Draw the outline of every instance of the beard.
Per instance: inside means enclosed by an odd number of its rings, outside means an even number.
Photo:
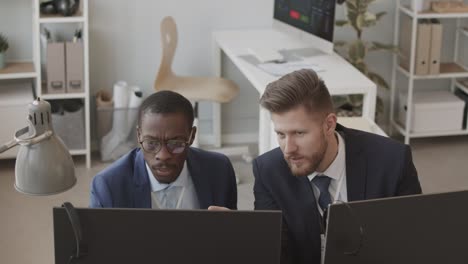
[[[298,164],[291,161],[294,157],[302,156],[299,154],[295,154],[284,157],[290,169],[292,174],[297,177],[302,177],[307,176],[316,171],[323,159],[325,155],[326,150],[328,147],[328,143],[326,140],[324,135],[322,133],[321,143],[318,147],[316,151],[315,151],[308,156],[303,157],[304,161]]]

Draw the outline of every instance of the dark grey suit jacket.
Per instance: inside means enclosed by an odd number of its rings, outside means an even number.
[[[276,148],[260,156],[253,161],[255,206],[255,210],[281,210],[283,214],[283,231],[282,263],[307,264],[320,264],[320,218],[312,188],[307,177],[293,177],[280,149]],[[381,136],[361,131],[346,128],[338,124],[336,130],[344,137],[346,149],[346,168],[348,201],[352,201],[422,193],[421,189],[409,146]]]
[[[90,199],[90,207],[144,208],[151,208],[151,194],[149,178],[142,152],[140,149],[134,149],[101,172],[95,176],[91,184]],[[206,209],[211,205],[223,206],[232,209],[237,209],[237,189],[234,171],[231,163],[225,155],[194,148],[189,148],[187,158],[187,164],[197,195],[201,209]]]

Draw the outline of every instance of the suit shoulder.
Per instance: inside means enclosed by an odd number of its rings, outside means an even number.
[[[366,149],[380,152],[384,150],[387,152],[397,151],[398,152],[405,151],[408,147],[408,146],[398,141],[391,138],[371,133],[359,130],[356,130],[347,128],[345,131],[345,138],[351,140],[360,142]]]
[[[133,173],[135,159],[139,149],[134,149],[114,162],[96,175],[93,180],[98,180],[96,179],[105,180],[116,180],[125,176],[129,175],[129,173]]]
[[[226,162],[230,163],[230,162],[229,158],[225,155],[224,154],[212,151],[209,151],[191,147],[190,150],[192,156],[199,160],[205,161],[208,162]]]
[[[258,164],[276,164],[279,162],[284,162],[284,159],[283,154],[280,148],[278,147],[276,148],[271,150],[261,155],[254,159],[254,163],[255,162]]]

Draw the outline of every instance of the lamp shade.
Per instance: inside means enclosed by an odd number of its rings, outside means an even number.
[[[20,192],[31,195],[47,195],[59,193],[67,190],[75,186],[76,180],[73,161],[69,152],[62,140],[53,132],[52,124],[51,107],[49,103],[38,98],[33,102],[28,105],[28,127],[21,129],[16,132],[14,140],[6,145],[0,147],[0,152],[19,144],[20,145],[16,160],[15,171],[15,188]]]
[[[15,188],[20,192],[31,195],[49,195],[59,193],[67,190],[75,186],[76,180],[74,168],[74,164],[69,152],[60,138],[54,134],[49,138],[37,144],[28,146],[20,146],[17,156],[15,170]]]

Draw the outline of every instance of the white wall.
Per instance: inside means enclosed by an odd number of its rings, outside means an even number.
[[[273,0],[163,0],[89,0],[90,18],[90,82],[92,94],[101,89],[106,88],[110,89],[116,80],[123,80],[140,86],[148,93],[153,92],[153,83],[159,66],[161,50],[159,31],[159,24],[163,17],[169,15],[174,16],[178,24],[179,42],[173,67],[176,74],[206,76],[211,75],[211,34],[212,30],[268,27],[271,23]],[[229,62],[224,62],[226,76],[235,80],[241,87],[240,97],[223,107],[223,133],[256,133],[258,129],[257,119],[258,103],[258,94]],[[0,0],[0,32],[6,32],[12,41],[12,48],[7,57],[15,59],[28,59],[31,55],[31,17],[30,0],[18,0],[14,1]],[[386,43],[391,43],[393,38],[394,12],[395,1],[381,0],[372,5],[372,9],[378,11],[387,11],[388,14],[378,26],[365,32],[365,39],[376,40]],[[389,80],[391,71],[391,55],[379,52],[369,57],[370,66]],[[211,104],[202,104],[201,109],[201,132],[209,134],[211,127]],[[336,29],[335,40],[355,38],[350,28]],[[337,17],[342,17],[343,13],[340,7],[337,12]],[[388,97],[384,91],[384,97]]]
[[[117,80],[123,79],[130,83],[139,85],[148,93],[153,92],[153,83],[159,66],[161,55],[160,35],[159,25],[164,16],[172,15],[178,24],[179,42],[173,66],[174,72],[183,75],[208,76],[212,73],[211,32],[215,30],[260,27],[270,26],[273,4],[272,0],[222,0],[199,0],[195,1],[185,0],[158,1],[150,0],[138,0],[131,4],[126,0],[96,0],[90,2],[90,76],[92,92],[102,88],[109,88]],[[253,90],[242,87],[241,95],[242,99],[247,98],[247,102],[241,109],[238,102],[233,102],[231,107],[224,107],[224,119],[223,130],[227,133],[238,133],[240,128],[252,131],[257,131],[257,114],[258,108],[256,100],[248,100],[259,96]],[[211,133],[211,104],[203,103],[200,108],[200,121],[201,132]],[[246,118],[248,125],[238,118]],[[232,120],[241,125],[234,125],[228,120]],[[235,114],[230,112],[236,109],[240,110]]]
[[[9,46],[10,46],[6,55],[7,60],[31,61],[32,55],[32,36],[31,32],[32,28],[32,15],[31,0],[17,0],[13,1],[7,0],[0,0],[0,33],[6,35],[9,41]]]

